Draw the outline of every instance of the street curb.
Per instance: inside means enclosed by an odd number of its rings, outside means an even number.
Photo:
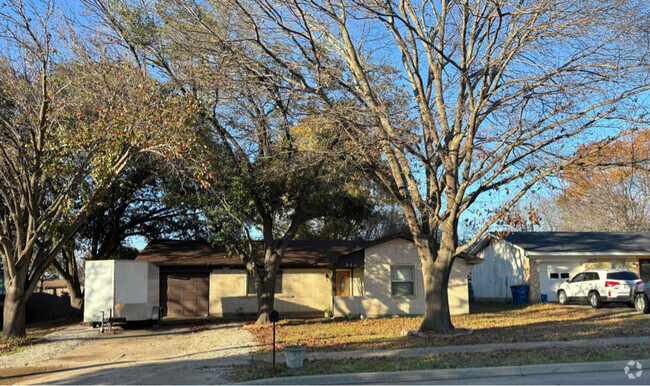
[[[499,377],[508,376],[527,376],[543,374],[564,373],[597,372],[623,370],[629,361],[596,362],[591,362],[560,364],[550,364],[502,367],[455,369],[435,370],[400,371],[394,372],[359,373],[320,375],[271,378],[245,382],[243,384],[337,384],[400,383],[453,380],[475,378]],[[650,360],[639,360],[644,369],[650,367]]]

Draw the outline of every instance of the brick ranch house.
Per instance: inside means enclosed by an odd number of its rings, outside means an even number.
[[[645,283],[650,281],[650,233],[575,232],[513,232],[501,239],[493,234],[488,234],[468,252],[484,260],[483,264],[473,267],[471,278],[474,299],[479,300],[506,301],[512,299],[510,285],[529,284],[529,302],[540,302],[542,293],[546,295],[548,301],[557,301],[557,290],[560,284],[584,270],[591,269],[628,269],[637,273]]]
[[[276,287],[275,308],[284,316],[321,316],[328,307],[338,316],[350,313],[375,317],[387,315],[419,315],[424,313],[424,290],[420,263],[413,240],[405,233],[371,241],[295,240],[288,248],[282,263]],[[257,314],[257,301],[252,281],[238,257],[229,258],[225,252],[215,250],[206,242],[165,240],[152,242],[138,255],[137,260],[146,260],[160,267],[160,303],[165,315],[169,317],[239,316]],[[468,274],[480,260],[463,253],[454,262],[448,290],[451,314],[457,315],[469,313]]]

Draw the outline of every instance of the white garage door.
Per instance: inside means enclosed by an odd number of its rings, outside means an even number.
[[[564,262],[562,263],[540,263],[540,284],[541,294],[547,294],[547,301],[557,301],[557,291],[561,283],[562,283],[571,278],[580,271],[580,263],[570,263]]]

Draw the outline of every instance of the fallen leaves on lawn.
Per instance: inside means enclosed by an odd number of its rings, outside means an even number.
[[[418,329],[423,317],[393,317],[359,320],[343,320],[332,322],[284,320],[277,324],[276,337],[278,347],[287,345],[304,344],[312,351],[330,351],[364,349],[377,349],[455,345],[483,344],[488,343],[565,340],[640,335],[650,335],[650,319],[640,319],[629,317],[633,310],[594,309],[584,306],[563,306],[545,303],[526,306],[515,306],[500,304],[474,304],[471,314],[451,317],[456,328],[474,328],[474,334],[459,337],[427,339],[401,336],[401,331]],[[253,333],[265,352],[271,350],[272,336],[272,325],[246,325],[246,329]]]

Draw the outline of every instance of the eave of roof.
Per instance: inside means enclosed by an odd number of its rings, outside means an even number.
[[[215,250],[209,243],[203,241],[157,240],[150,243],[141,251],[135,260],[145,260],[161,266],[186,266],[243,267],[241,260],[236,257],[229,257],[226,251]],[[355,240],[351,241],[341,240],[295,240],[288,246],[280,267],[302,267],[331,266],[337,263],[340,258],[396,239],[402,239],[412,242],[413,240],[410,234],[405,232],[401,232],[370,241]],[[463,259],[469,264],[475,264],[482,263],[481,259],[469,253],[462,253],[457,256]]]
[[[412,237],[409,233],[403,232],[399,232],[374,240],[365,242],[357,247],[340,253],[335,253],[324,257],[318,260],[317,263],[319,265],[329,265],[337,262],[340,257],[347,255],[387,242],[397,239],[404,239],[408,241],[413,241]]]
[[[540,257],[546,256],[550,257],[569,256],[612,256],[641,255],[650,253],[650,233],[614,232],[513,232],[502,238],[490,233],[481,239],[469,252],[477,254],[494,240],[501,240],[523,251],[526,255]]]
[[[187,266],[191,265],[198,266],[233,267],[238,266],[243,267],[242,261],[236,256],[229,256],[226,251],[214,249],[209,243],[203,241],[157,240],[150,243],[141,251],[135,260],[145,260],[161,266]],[[320,258],[334,254],[344,253],[365,243],[364,241],[328,240],[295,240],[288,247],[282,260],[281,267],[315,267]]]

